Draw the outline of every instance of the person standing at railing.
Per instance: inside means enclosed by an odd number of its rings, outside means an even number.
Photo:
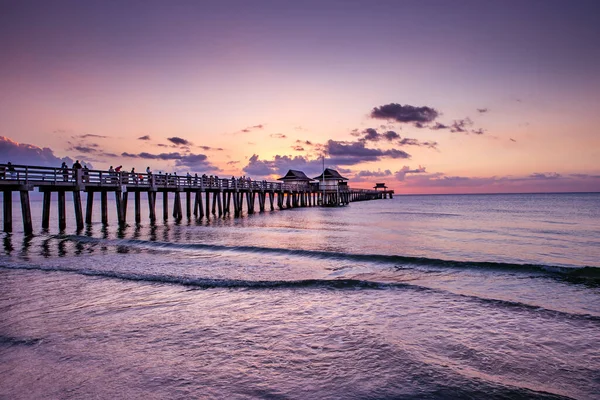
[[[63,162],[61,166],[61,169],[63,177],[63,181],[66,182],[68,181],[68,167],[66,163],[67,162]]]
[[[189,170],[186,175],[187,181],[188,186],[191,186],[192,180],[192,176],[189,172]]]
[[[7,165],[6,170],[11,179],[14,179],[16,176],[16,171],[14,167],[11,162],[8,162]]]
[[[84,164],[83,169],[83,182],[88,183],[89,181],[89,169],[86,164],[85,166]]]
[[[72,175],[73,181],[77,182],[78,175],[79,175],[82,168],[82,166],[79,161],[80,160],[76,160],[72,167]]]

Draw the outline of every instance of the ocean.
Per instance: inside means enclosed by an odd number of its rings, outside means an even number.
[[[35,236],[24,237],[15,198],[15,233],[0,235],[0,399],[525,399],[600,399],[600,194],[426,195],[354,203],[340,208],[298,208],[231,217],[150,224],[145,213],[139,226],[132,223],[133,209],[128,212],[129,226],[119,230],[112,211],[107,228],[97,222],[76,233],[69,203],[67,230],[59,233],[54,206],[50,230],[41,231],[41,201],[32,201]]]

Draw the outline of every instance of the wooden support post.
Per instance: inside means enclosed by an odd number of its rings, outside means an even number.
[[[59,226],[59,230],[63,230],[66,229],[66,208],[65,195],[65,191],[58,191],[58,208]]]
[[[87,191],[86,196],[86,216],[85,223],[87,224],[91,224],[92,222],[93,209],[94,193],[93,191]]]
[[[154,224],[156,220],[155,201],[156,203],[156,193],[155,191],[153,192],[147,192],[148,200],[149,214],[149,218],[152,224]]]
[[[220,218],[223,214],[223,210],[221,198],[221,192],[217,192],[216,194],[217,200],[217,205],[218,215]]]
[[[81,192],[78,190],[74,190],[73,193],[73,201],[74,209],[76,224],[76,228],[78,231],[83,230],[84,227],[83,216],[82,208],[81,203]]]
[[[206,191],[205,193],[206,207],[206,212],[205,214],[208,220],[210,217],[210,192]]]
[[[128,192],[122,192],[122,209],[123,221],[126,222],[127,218],[128,198]]]
[[[188,191],[186,193],[186,214],[188,219],[191,219],[191,206],[192,208],[191,201],[191,193],[192,192]]]
[[[173,214],[173,217],[179,222],[182,218],[182,212],[181,199],[180,192],[176,190],[174,200]]]
[[[29,192],[26,190],[21,190],[20,193],[21,206],[23,223],[24,232],[27,236],[33,233],[30,205],[29,198]]]
[[[51,193],[50,191],[46,191],[44,192],[43,193],[43,200],[42,221],[42,228],[45,229],[49,229],[50,210],[51,204]]]
[[[108,204],[108,198],[107,191],[102,191],[101,194],[101,220],[103,225],[107,225],[108,223],[108,207],[107,202]]]
[[[289,192],[287,194],[287,201],[286,206],[287,208],[291,208],[291,198],[292,194],[293,193]]]
[[[225,208],[225,212],[228,214],[230,214],[230,210],[231,196],[232,195],[231,192],[227,192],[226,195],[226,199],[225,204],[226,204]],[[225,197],[225,192],[224,195]]]
[[[125,224],[124,214],[123,209],[122,192],[118,191],[115,191],[115,197],[116,207],[118,222],[119,226],[124,226]]]
[[[12,191],[6,190],[3,193],[3,202],[4,208],[3,206],[4,228],[4,232],[12,232]]]
[[[203,205],[202,192],[200,192],[200,191],[196,193],[198,204],[199,218],[203,218],[205,214]]]
[[[168,192],[165,190],[163,193],[163,220],[168,220],[169,207],[168,206]]]
[[[270,209],[272,211],[274,211],[274,192],[269,192]]]
[[[212,212],[213,215],[216,215],[216,209],[218,194],[218,192],[214,192],[213,195]]]
[[[249,214],[253,214],[254,210],[253,203],[252,205],[251,198],[251,194],[252,196],[253,198],[253,192],[252,195],[250,192],[246,192],[246,202],[248,211],[246,212]]]
[[[134,208],[135,220],[136,224],[140,224],[141,222],[141,192],[137,191],[135,192],[134,193]],[[150,192],[148,192],[148,196],[150,196],[153,194]]]

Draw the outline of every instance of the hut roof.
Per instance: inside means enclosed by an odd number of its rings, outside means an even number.
[[[292,170],[290,169],[286,174],[286,175],[280,178],[277,179],[280,180],[284,180],[282,181],[292,180],[299,181],[297,180],[304,181],[311,181],[312,179],[307,176],[304,172],[296,170]]]
[[[324,179],[327,180],[350,180],[340,175],[338,171],[332,169],[326,168],[322,174],[312,179],[317,180],[322,180],[324,174]]]

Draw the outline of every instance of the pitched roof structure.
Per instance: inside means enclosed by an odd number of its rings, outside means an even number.
[[[332,169],[326,168],[322,174],[312,179],[317,180],[323,180],[323,174],[325,180],[350,180],[340,175],[338,171]]]
[[[287,181],[311,181],[312,179],[307,176],[304,172],[296,170],[292,170],[290,169],[286,174],[286,175],[280,178],[278,178],[278,180]]]

